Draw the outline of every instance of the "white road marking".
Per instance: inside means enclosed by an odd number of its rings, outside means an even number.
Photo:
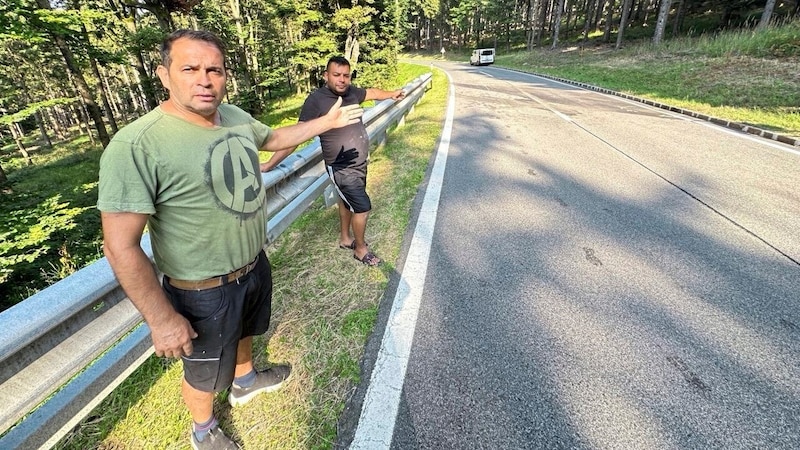
[[[447,74],[450,83],[447,113],[442,136],[406,261],[398,286],[391,311],[364,400],[360,417],[350,449],[357,450],[377,450],[390,448],[411,348],[426,275],[445,167],[448,154],[455,108],[455,88],[449,74]]]
[[[638,107],[657,111],[669,115],[673,117],[705,126],[714,130],[722,132],[763,145],[788,152],[793,154],[800,155],[800,151],[793,148],[787,144],[783,144],[764,138],[748,134],[738,130],[726,128],[708,121],[660,108],[633,100],[611,94],[607,94],[575,85],[547,78],[536,76],[538,75],[516,71],[511,71],[507,69],[497,67],[494,69],[504,70],[518,74],[536,78],[559,84],[572,88],[577,88],[591,93],[603,95],[629,104]],[[564,116],[553,110],[540,101],[538,102],[563,118]],[[536,98],[531,99],[538,101]]]
[[[559,117],[568,122],[571,123],[573,122],[570,117],[556,110],[538,98],[524,91],[515,84],[510,82],[511,81],[506,81],[508,84],[518,90],[521,94],[534,101],[538,103]]]

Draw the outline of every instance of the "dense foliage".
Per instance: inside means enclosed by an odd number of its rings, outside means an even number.
[[[553,47],[565,42],[585,45],[591,42],[619,42],[623,39],[647,39],[658,43],[664,39],[684,35],[712,33],[743,28],[763,28],[774,23],[797,17],[800,12],[800,0],[588,0],[417,0],[408,3],[411,12],[402,24],[405,30],[404,46],[408,49],[426,49],[436,54],[443,47],[449,50],[470,47],[493,47],[506,50],[518,48]]]

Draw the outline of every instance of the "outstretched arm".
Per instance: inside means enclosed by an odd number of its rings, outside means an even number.
[[[269,161],[260,164],[260,172],[267,172],[275,168],[279,164],[288,156],[294,152],[297,146],[275,151],[271,157]]]
[[[363,109],[358,105],[350,105],[341,107],[342,99],[340,96],[336,102],[326,114],[316,119],[288,126],[275,129],[262,147],[262,150],[279,152],[284,151],[289,148],[293,148],[310,139],[333,128],[339,128],[359,122],[363,113]]]
[[[366,94],[365,101],[372,100],[380,100],[391,99],[397,101],[402,100],[406,95],[404,90],[400,89],[391,91],[387,91],[375,88],[366,88]]]

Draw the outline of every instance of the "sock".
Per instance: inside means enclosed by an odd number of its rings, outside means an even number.
[[[234,384],[238,387],[243,388],[247,388],[253,385],[256,380],[257,373],[254,368],[252,371],[247,374],[240,377],[236,377],[234,380]]]
[[[193,427],[195,436],[198,441],[202,442],[210,430],[219,424],[218,423],[213,413],[209,420],[203,423],[194,422]]]

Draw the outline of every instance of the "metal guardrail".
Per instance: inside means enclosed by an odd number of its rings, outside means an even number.
[[[149,329],[136,309],[121,289],[106,259],[102,259],[0,313],[0,432],[0,449],[52,448],[153,353]],[[311,144],[289,156],[275,169],[262,175],[268,194],[268,243],[272,242],[331,185],[324,167],[319,140],[315,139]],[[366,110],[363,117],[372,143],[383,144],[392,126],[400,126],[431,84],[432,74],[428,73],[405,85],[406,98],[399,102],[383,101]],[[145,234],[140,243],[152,261],[149,236]]]

